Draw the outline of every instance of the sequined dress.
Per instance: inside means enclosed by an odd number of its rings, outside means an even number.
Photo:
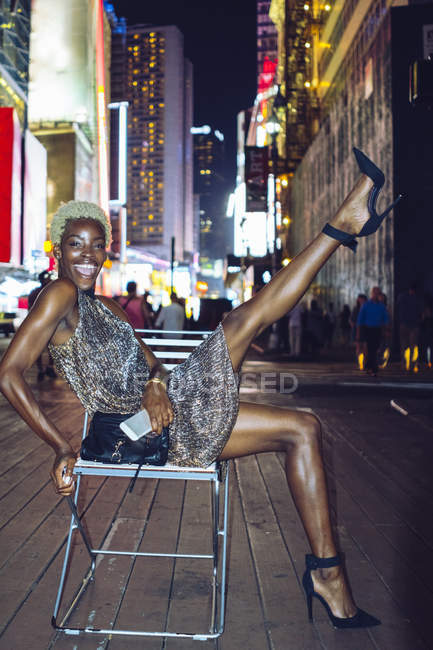
[[[130,325],[119,318],[99,300],[78,289],[79,321],[73,334],[65,343],[48,346],[59,374],[67,381],[91,417],[97,411],[108,413],[133,413],[140,410],[144,386],[149,377],[149,368],[144,354]],[[169,428],[170,442],[168,462],[176,465],[195,466],[207,466],[216,459],[227,442],[237,417],[239,405],[238,389],[239,379],[232,367],[222,326],[220,326],[196,349],[185,362],[177,366],[170,374],[167,390],[174,412],[174,418]]]

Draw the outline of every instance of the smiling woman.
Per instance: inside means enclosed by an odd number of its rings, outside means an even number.
[[[305,293],[317,273],[341,243],[354,247],[355,236],[378,228],[385,214],[379,217],[374,213],[375,195],[372,180],[363,174],[332,220],[290,264],[282,268],[258,294],[227,315],[223,322],[189,357],[169,374],[130,325],[126,314],[114,300],[94,294],[96,278],[105,260],[109,233],[108,220],[98,206],[72,201],[58,210],[53,222],[53,250],[59,266],[59,278],[43,289],[0,364],[0,389],[35,433],[54,449],[55,457],[51,476],[58,494],[69,495],[74,491],[73,472],[76,456],[61,430],[61,424],[50,421],[37,402],[24,376],[48,343],[58,371],[68,381],[94,422],[102,414],[104,421],[145,408],[149,414],[153,431],[160,434],[165,426],[169,432],[168,462],[175,465],[206,467],[214,461],[272,451],[285,453],[287,480],[313,553],[306,556],[306,570],[303,581],[310,617],[313,596],[322,602],[334,627],[367,627],[380,624],[376,618],[357,608],[352,598],[336,546],[331,525],[320,439],[320,423],[312,414],[258,404],[238,402],[239,370],[251,342],[274,321],[292,309]]]

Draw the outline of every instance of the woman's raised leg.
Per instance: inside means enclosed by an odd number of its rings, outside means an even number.
[[[299,300],[308,288],[317,273],[332,254],[339,247],[339,242],[321,232],[289,265],[281,269],[257,295],[234,310],[224,319],[223,324],[226,340],[234,369],[238,370],[249,346],[255,337],[267,327],[287,313]],[[368,219],[367,198],[373,184],[369,177],[362,175],[330,223],[336,228],[349,233],[358,233]]]
[[[308,413],[270,406],[248,403],[241,403],[238,417],[231,435],[220,457],[220,461],[262,452],[275,451],[285,452],[286,456],[285,468],[288,484],[312,550],[317,557],[331,557],[337,554],[330,521],[326,482],[321,452],[321,429],[319,421],[315,416]],[[334,615],[343,618],[351,617],[357,612],[341,566],[313,571],[314,589],[327,601]]]

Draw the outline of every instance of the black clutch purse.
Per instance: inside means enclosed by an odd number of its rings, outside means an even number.
[[[126,436],[119,427],[120,423],[133,415],[131,414],[121,414],[96,412],[91,422],[88,433],[82,442],[80,455],[83,460],[95,461],[109,464],[118,463],[125,463],[142,465],[147,464],[161,466],[167,462],[169,443],[169,430],[166,426],[160,435],[151,437],[144,437],[137,441],[133,441]]]

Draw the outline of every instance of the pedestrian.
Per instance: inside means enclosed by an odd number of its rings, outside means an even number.
[[[357,300],[350,317],[351,335],[351,339],[355,344],[355,349],[357,364],[360,371],[364,370],[364,365],[365,365],[367,349],[366,344],[365,330],[364,326],[357,328],[357,321],[360,310],[362,306],[367,300],[367,296],[364,294],[358,294]]]
[[[317,300],[313,299],[310,304],[310,308],[307,312],[306,323],[307,345],[309,353],[310,352],[313,359],[318,358],[320,350],[324,342],[324,322],[322,309],[320,308]]]
[[[433,359],[433,307],[431,298],[427,300],[423,310],[420,327],[420,358],[428,369],[432,369]]]
[[[351,330],[350,319],[351,314],[349,306],[346,304],[344,304],[343,308],[339,315],[339,324],[341,340],[344,347],[348,347],[350,340],[350,334]]]
[[[171,295],[171,303],[167,306],[162,308],[159,313],[155,323],[155,328],[160,329],[174,331],[179,331],[184,329],[185,319],[185,309],[180,300],[174,291]]]
[[[325,344],[328,348],[332,347],[335,328],[336,318],[334,310],[334,306],[333,302],[330,302],[327,309],[324,314],[324,334]]]
[[[396,304],[396,314],[399,325],[400,348],[402,368],[407,371],[417,370],[419,330],[421,319],[422,307],[421,302],[416,292],[416,285],[411,285],[408,289],[404,291],[398,296]]]
[[[384,369],[387,365],[390,358],[391,353],[392,337],[391,318],[389,316],[389,311],[387,305],[387,296],[381,291],[379,295],[379,301],[383,303],[387,311],[389,319],[387,325],[383,328],[381,344],[378,351],[379,367],[380,369]]]
[[[331,524],[324,466],[321,452],[319,420],[310,413],[256,403],[239,403],[239,374],[244,357],[254,337],[295,306],[323,265],[342,243],[354,248],[356,236],[377,230],[382,219],[374,212],[378,186],[366,174],[376,179],[380,171],[356,149],[360,168],[366,169],[331,221],[289,265],[282,268],[258,294],[232,311],[209,337],[181,364],[168,373],[145,343],[129,324],[127,315],[114,300],[94,293],[96,280],[105,260],[110,238],[109,222],[99,206],[82,201],[72,201],[60,207],[52,219],[51,238],[59,269],[59,279],[47,286],[12,341],[0,364],[0,389],[38,436],[54,449],[55,459],[51,474],[57,493],[65,496],[73,494],[76,453],[62,432],[62,423],[50,420],[26,383],[25,373],[48,342],[57,368],[70,384],[91,417],[102,410],[104,422],[147,408],[154,431],[159,434],[168,426],[170,441],[168,463],[204,467],[215,461],[271,451],[284,453],[287,480],[312,550],[307,556],[303,583],[310,617],[313,596],[322,603],[334,627],[353,628],[378,625],[380,621],[355,606],[338,553]]]
[[[117,301],[122,308],[127,314],[130,322],[134,329],[151,329],[153,324],[144,296],[139,296],[137,292],[137,285],[135,281],[129,281],[126,286],[127,296],[122,296],[117,299]]]
[[[301,303],[297,303],[288,314],[289,322],[288,328],[289,334],[289,338],[290,356],[294,359],[298,359],[301,355],[302,326],[302,315],[303,309]]]
[[[361,306],[357,321],[357,326],[359,329],[359,337],[363,326],[367,349],[367,358],[365,368],[368,374],[373,376],[377,376],[378,370],[378,352],[381,342],[384,328],[389,322],[389,316],[384,303],[380,301],[380,295],[381,291],[379,286],[372,287],[370,299]]]
[[[38,381],[42,381],[46,376],[53,379],[57,378],[57,375],[54,369],[52,356],[48,350],[48,364],[44,369],[43,360],[44,351],[37,357],[36,362],[38,370],[37,379]],[[30,310],[33,306],[42,289],[48,285],[51,281],[51,274],[47,269],[38,274],[38,279],[41,285],[31,291],[28,297],[28,309]]]

